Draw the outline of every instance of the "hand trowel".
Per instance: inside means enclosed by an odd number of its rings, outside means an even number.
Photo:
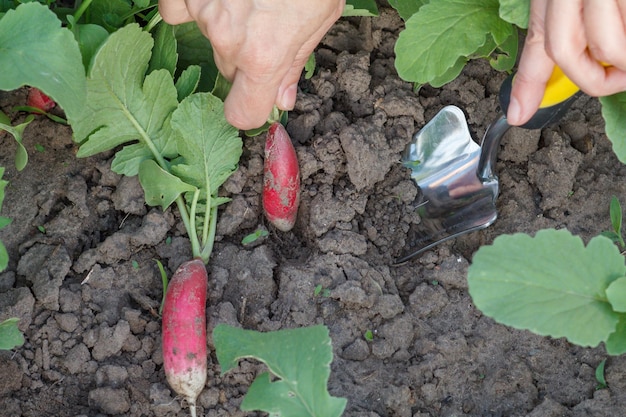
[[[421,219],[420,224],[412,225],[408,233],[406,251],[395,263],[400,264],[450,239],[490,226],[497,218],[496,200],[499,192],[499,181],[494,170],[501,139],[510,127],[505,116],[509,105],[513,76],[509,76],[502,84],[499,95],[501,112],[486,130],[480,146],[473,141],[463,111],[454,106],[446,106],[420,130],[415,134],[406,149],[401,163],[411,170],[411,177],[419,188],[420,192],[414,203]],[[559,68],[555,67],[547,86],[539,109],[528,122],[519,127],[529,129],[540,129],[560,119],[580,93],[578,87],[569,80]]]

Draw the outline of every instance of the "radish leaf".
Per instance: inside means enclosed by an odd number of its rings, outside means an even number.
[[[223,104],[221,100],[209,93],[196,93],[183,100],[172,116],[171,124],[178,137],[177,145],[178,153],[183,157],[184,162],[172,166],[172,173],[180,177],[183,181],[205,191],[210,184],[210,195],[216,195],[219,187],[236,169],[242,150],[242,142],[237,130],[226,121],[223,115]]]
[[[140,166],[139,171],[139,180],[144,190],[146,203],[151,206],[160,206],[164,210],[168,208],[183,192],[192,192],[196,191],[196,187],[185,183],[177,177],[164,170],[153,160],[144,160]]]
[[[249,388],[240,408],[245,411],[259,410],[267,412],[272,416],[291,417],[338,417],[345,411],[346,399],[330,396],[326,387],[330,374],[330,365],[333,356],[331,342],[327,328],[321,325],[305,328],[282,330],[264,333],[229,326],[222,324],[216,326],[213,332],[213,338],[216,349],[216,353],[223,374],[237,366],[239,359],[252,358],[263,362],[278,379],[273,381],[268,372],[259,375]]]
[[[61,22],[50,9],[36,2],[20,4],[16,9],[8,11],[0,20],[0,82],[0,90],[13,90],[25,85],[36,87],[56,101],[64,110],[71,123],[82,113],[85,101],[85,75],[80,50],[72,33],[66,28],[61,28]]]
[[[564,230],[540,230],[534,238],[523,234],[497,237],[492,245],[481,247],[475,255],[468,274],[469,291],[477,308],[497,321],[516,328],[527,329],[537,334],[555,337],[566,337],[570,342],[584,346],[595,346],[615,332],[620,315],[612,309],[606,291],[614,282],[626,274],[624,260],[616,246],[607,238],[600,236],[593,238],[585,248],[581,239]]]
[[[623,120],[626,113],[626,92],[622,92],[617,94],[605,97],[601,97],[600,101],[602,105],[602,114],[606,125],[605,130],[608,137],[612,144],[614,153],[621,162],[626,164],[626,137]]]
[[[499,0],[437,0],[424,5],[406,21],[406,28],[400,34],[395,46],[396,58],[395,65],[399,75],[405,80],[424,84],[441,77],[445,73],[458,62],[460,57],[469,57],[481,48],[488,41],[488,35],[492,36],[496,45],[500,45],[510,37],[514,29],[512,25],[499,17]]]
[[[169,115],[178,106],[177,93],[170,73],[162,68],[145,75],[150,58],[153,41],[151,35],[143,30],[136,24],[130,24],[112,34],[95,56],[92,68],[87,81],[87,105],[80,118],[73,125],[76,140],[83,141],[78,152],[79,157],[89,156],[131,142],[140,142],[129,151],[117,153],[114,164],[117,169],[124,167],[124,171],[115,171],[127,175],[136,175],[142,158],[147,159],[150,154],[155,158],[175,156],[176,152],[175,145],[169,126]],[[135,163],[129,163],[129,152],[134,158]]]

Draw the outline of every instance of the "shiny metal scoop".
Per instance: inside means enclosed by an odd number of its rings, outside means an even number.
[[[487,227],[497,219],[497,213],[495,203],[498,193],[498,180],[489,167],[484,177],[479,177],[477,170],[481,159],[482,147],[473,141],[463,112],[456,106],[446,106],[416,134],[405,152],[401,163],[412,170],[412,178],[417,184],[421,191],[415,203],[422,222],[412,226],[408,233],[409,245],[406,252],[396,263],[402,263],[440,243],[466,233]]]
[[[408,245],[403,255],[395,263],[402,263],[444,241],[490,226],[497,219],[496,201],[499,190],[499,182],[494,170],[502,137],[510,127],[505,116],[508,107],[513,77],[508,77],[503,84],[500,91],[501,113],[487,129],[480,146],[473,141],[464,114],[459,108],[452,106],[445,107],[419,131],[414,135],[402,159],[403,165],[413,171],[411,175],[421,191],[415,202],[422,222],[411,227],[408,233]],[[575,92],[565,95],[564,99],[552,105],[540,108],[528,122],[520,127],[528,129],[540,129],[561,118],[579,94]]]

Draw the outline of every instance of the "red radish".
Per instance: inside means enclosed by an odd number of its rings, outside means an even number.
[[[47,112],[54,108],[57,105],[54,101],[40,90],[34,87],[30,87],[27,100],[27,106],[35,108],[40,110],[43,112]]]
[[[275,122],[270,126],[267,136],[265,146],[263,202],[265,215],[270,222],[281,231],[288,231],[292,229],[295,223],[300,197],[300,175],[297,156],[289,135],[281,123]]]
[[[189,402],[192,417],[196,417],[196,399],[204,387],[207,375],[206,305],[208,279],[205,265],[201,259],[196,258],[181,265],[174,274],[168,285],[163,307],[162,320],[162,345],[165,374],[169,385]]]

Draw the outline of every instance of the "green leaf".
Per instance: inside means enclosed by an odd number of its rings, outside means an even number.
[[[481,247],[475,255],[468,274],[469,291],[477,308],[497,321],[516,328],[527,329],[537,334],[555,337],[566,337],[570,342],[584,346],[596,346],[599,342],[604,341],[615,331],[619,316],[612,310],[606,296],[606,290],[612,282],[626,274],[624,260],[616,246],[607,238],[600,236],[593,238],[586,248],[580,238],[572,235],[566,230],[547,229],[537,232],[535,238],[522,234],[497,237],[491,246]]]
[[[191,65],[184,70],[180,75],[176,81],[175,85],[177,92],[177,97],[178,101],[181,101],[188,96],[195,92],[198,86],[200,80],[201,74],[201,68],[197,65]]]
[[[268,372],[258,376],[250,387],[241,405],[243,411],[259,410],[267,412],[272,416],[291,417],[339,417],[345,409],[346,399],[333,397],[327,391],[327,385],[330,374],[330,366],[333,357],[331,342],[327,328],[321,325],[305,328],[282,330],[264,333],[236,328],[219,323],[214,329],[213,336],[217,356],[223,374],[236,367],[240,359],[251,358],[262,361],[279,380],[272,381]]]
[[[517,61],[518,47],[518,34],[516,30],[513,30],[512,34],[500,45],[498,46],[490,60],[491,66],[498,71],[507,71],[511,70]]]
[[[178,135],[178,153],[183,157],[184,162],[172,166],[171,172],[185,182],[205,191],[210,185],[210,195],[216,195],[218,189],[229,176],[236,170],[242,151],[242,141],[238,134],[238,130],[229,124],[224,118],[222,101],[209,93],[196,93],[184,99],[172,115],[171,126]]]
[[[441,76],[457,63],[460,57],[468,57],[484,45],[490,35],[498,46],[511,36],[513,29],[512,25],[499,17],[498,11],[499,5],[498,0],[437,0],[424,5],[410,18],[406,21],[405,30],[401,32],[395,46],[396,59],[395,64],[398,73],[404,80],[423,84],[428,83]]]
[[[27,164],[28,160],[28,154],[23,144],[23,134],[25,129],[34,119],[34,115],[30,115],[26,117],[24,122],[20,124],[15,126],[11,126],[10,124],[4,124],[0,119],[0,130],[4,130],[13,136],[16,142],[16,146],[15,163],[16,169],[19,171],[23,170]]]
[[[619,321],[615,332],[610,335],[608,339],[605,343],[607,353],[611,355],[620,355],[626,352],[626,314],[619,314]]]
[[[18,328],[19,318],[10,318],[1,322],[0,323],[0,350],[9,350],[24,344],[24,338],[22,333]]]
[[[174,27],[175,34],[178,44],[178,52],[179,56],[178,63],[178,68],[181,70],[191,65],[198,65],[202,68],[200,81],[198,87],[198,91],[207,92],[212,90],[216,80],[218,73],[217,67],[214,61],[212,48],[210,43],[206,37],[201,33],[195,21],[183,24]]]
[[[141,163],[138,174],[140,182],[144,191],[146,203],[151,206],[160,206],[164,210],[168,208],[176,199],[180,195],[185,192],[195,192],[197,188],[185,183],[175,176],[162,169],[154,160],[146,160]]]
[[[316,59],[315,54],[313,51],[309,56],[306,63],[304,68],[305,76],[304,74],[305,79],[310,79],[314,74],[316,66]]]
[[[158,69],[166,69],[171,75],[173,77],[175,73],[178,56],[177,55],[177,45],[173,27],[165,22],[160,22],[156,29],[154,37],[154,45],[148,69],[148,73]]]
[[[408,20],[412,15],[418,11],[420,7],[429,2],[429,0],[389,0],[389,4],[395,9],[403,20]]]
[[[617,279],[610,284],[607,289],[606,292],[607,297],[614,311],[622,313],[626,313],[626,277],[622,277]]]
[[[606,359],[605,359],[600,362],[600,363],[596,369],[595,372],[596,381],[598,382],[598,387],[597,385],[596,389],[602,389],[607,387],[607,385],[605,377],[605,371]]]
[[[112,32],[121,27],[124,23],[123,17],[127,16],[131,13],[132,7],[130,3],[126,0],[93,0],[89,7],[91,22],[104,27],[110,32]]]
[[[602,105],[602,114],[605,121],[605,130],[607,135],[613,146],[613,150],[620,162],[626,164],[626,130],[624,129],[623,118],[626,113],[626,92],[622,92],[617,94],[605,97],[601,97],[600,101]]]
[[[613,231],[617,234],[621,233],[622,223],[622,209],[619,200],[616,196],[612,196],[610,204],[610,216],[611,222],[613,229]]]
[[[269,234],[268,230],[262,229],[257,229],[256,231],[247,235],[242,239],[241,243],[242,245],[246,245],[254,242],[258,240],[259,238],[268,236]]]
[[[71,123],[82,113],[85,102],[85,72],[79,47],[72,33],[66,28],[62,28],[60,20],[46,7],[36,2],[21,5],[5,14],[0,21],[0,90],[13,90],[25,85],[37,87],[57,102],[64,110]]]
[[[502,19],[519,27],[524,29],[528,28],[528,24],[530,12],[530,0],[500,0],[500,5],[499,14]]]
[[[98,49],[106,40],[109,34],[103,27],[95,24],[75,24],[74,19],[72,15],[68,15],[67,18],[70,23],[69,26],[75,38],[78,43],[81,54],[84,67],[88,70],[90,67],[92,59]]]
[[[342,16],[346,17],[351,16],[378,16],[378,10],[377,5],[375,0],[347,0],[343,11]]]
[[[145,76],[153,43],[151,35],[135,24],[130,24],[112,34],[95,56],[92,69],[87,82],[87,105],[80,118],[73,125],[75,139],[82,143],[77,155],[81,157],[90,156],[116,147],[125,143],[139,141],[131,154],[135,158],[142,146],[152,154],[154,158],[176,156],[175,144],[168,121],[172,112],[177,106],[177,93],[170,73],[163,69],[154,71]],[[123,166],[124,162],[118,154],[115,166]],[[132,176],[131,171],[119,172]],[[136,162],[132,167],[137,168]]]

